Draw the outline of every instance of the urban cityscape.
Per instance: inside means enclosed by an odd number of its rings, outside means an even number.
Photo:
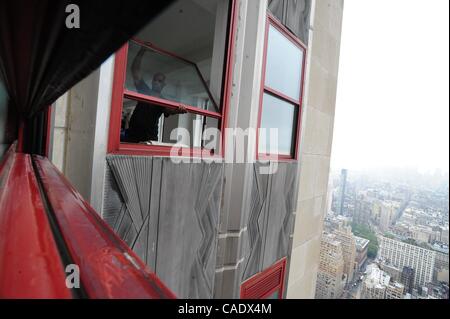
[[[320,259],[315,296],[318,299],[447,299],[449,295],[449,194],[448,173],[444,174],[438,171],[432,174],[406,173],[375,174],[356,172],[344,169],[331,173],[327,213],[324,222],[324,228],[320,252]],[[405,179],[409,174],[409,180]]]

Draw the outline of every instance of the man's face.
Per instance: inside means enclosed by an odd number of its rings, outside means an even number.
[[[164,75],[160,74],[157,74],[153,77],[152,86],[153,91],[155,91],[159,93],[161,93],[161,92],[165,86],[165,79]]]

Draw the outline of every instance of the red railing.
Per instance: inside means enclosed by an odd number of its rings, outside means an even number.
[[[38,184],[33,171],[31,160],[29,155],[8,152],[5,159],[4,164],[0,173],[3,183],[0,187],[0,297],[5,298],[71,298],[71,293],[65,284],[65,277],[64,268],[49,224],[47,220],[45,209],[40,197]]]
[[[0,164],[0,298],[77,298],[152,299],[175,298],[174,294],[168,289],[98,215],[52,164],[45,158],[16,153],[14,149],[10,149]],[[81,288],[77,290],[67,289],[65,268],[69,263],[79,267]]]

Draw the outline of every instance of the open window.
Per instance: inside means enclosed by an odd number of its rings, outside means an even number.
[[[221,133],[229,95],[230,64],[233,32],[234,0],[179,0],[157,17],[116,54],[116,63],[109,145],[109,151],[113,152],[150,155],[172,155],[171,150],[173,146],[189,150],[191,155],[220,155],[222,147]]]
[[[306,52],[306,47],[274,17],[269,12],[266,35],[266,45],[264,57],[264,67],[262,79],[262,87],[259,117],[258,148],[258,157],[272,159],[298,159],[298,144],[300,128],[301,106],[302,107]]]

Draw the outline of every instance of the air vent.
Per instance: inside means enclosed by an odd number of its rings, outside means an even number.
[[[262,299],[272,294],[277,291],[279,291],[279,295],[281,298],[283,285],[286,260],[285,258],[268,269],[261,273],[256,275],[248,280],[242,285],[241,290],[241,298],[246,299]]]

